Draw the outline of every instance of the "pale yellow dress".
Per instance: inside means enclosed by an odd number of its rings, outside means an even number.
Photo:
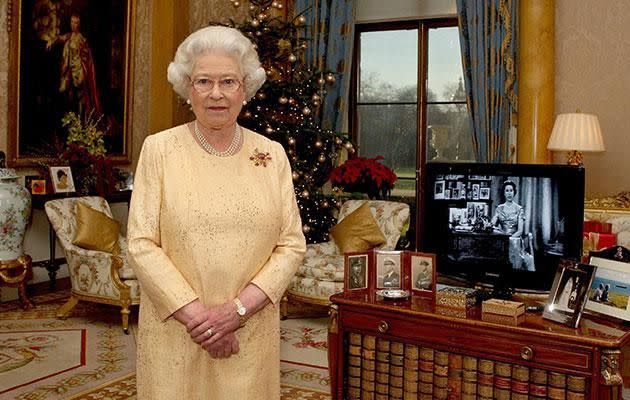
[[[298,209],[295,200],[289,163],[281,145],[244,128],[243,148],[231,157],[218,157],[206,153],[196,142],[186,126],[182,125],[148,137],[144,143],[136,172],[128,226],[129,255],[141,285],[142,293],[140,309],[137,367],[138,400],[221,400],[226,399],[249,400],[279,399],[279,300],[303,257],[305,246]],[[208,353],[190,339],[184,326],[171,316],[176,310],[197,298],[208,307],[231,301],[250,281],[262,289],[273,302],[252,317],[236,334],[240,344],[240,352],[228,359],[212,359]],[[257,152],[270,153],[265,165],[257,165],[249,158]]]

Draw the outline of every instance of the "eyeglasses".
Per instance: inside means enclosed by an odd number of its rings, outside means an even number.
[[[196,91],[200,94],[206,94],[212,91],[217,84],[220,93],[234,93],[239,90],[242,85],[240,81],[234,78],[227,78],[221,79],[217,81],[201,77],[203,78],[198,78],[191,81],[191,84]]]

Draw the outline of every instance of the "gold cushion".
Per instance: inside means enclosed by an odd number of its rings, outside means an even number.
[[[120,250],[118,242],[120,230],[120,222],[99,211],[95,210],[81,202],[76,202],[76,233],[73,244],[86,249],[118,254]]]
[[[359,207],[331,229],[330,233],[343,253],[350,252],[363,252],[371,249],[386,242],[386,239],[377,224],[370,210],[367,200],[364,204]]]

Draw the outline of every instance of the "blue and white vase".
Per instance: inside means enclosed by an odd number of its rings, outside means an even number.
[[[4,168],[0,164],[0,260],[4,261],[9,260],[14,260],[23,254],[23,244],[27,225],[30,219],[31,207],[31,197],[28,190],[17,182],[17,175],[14,169]]]

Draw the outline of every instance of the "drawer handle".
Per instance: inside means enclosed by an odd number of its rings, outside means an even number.
[[[533,359],[534,353],[532,348],[528,346],[523,346],[521,349],[521,357],[525,360],[529,360]]]
[[[384,333],[385,333],[388,331],[389,327],[388,323],[384,321],[380,321],[378,325],[378,328],[379,332]]]

